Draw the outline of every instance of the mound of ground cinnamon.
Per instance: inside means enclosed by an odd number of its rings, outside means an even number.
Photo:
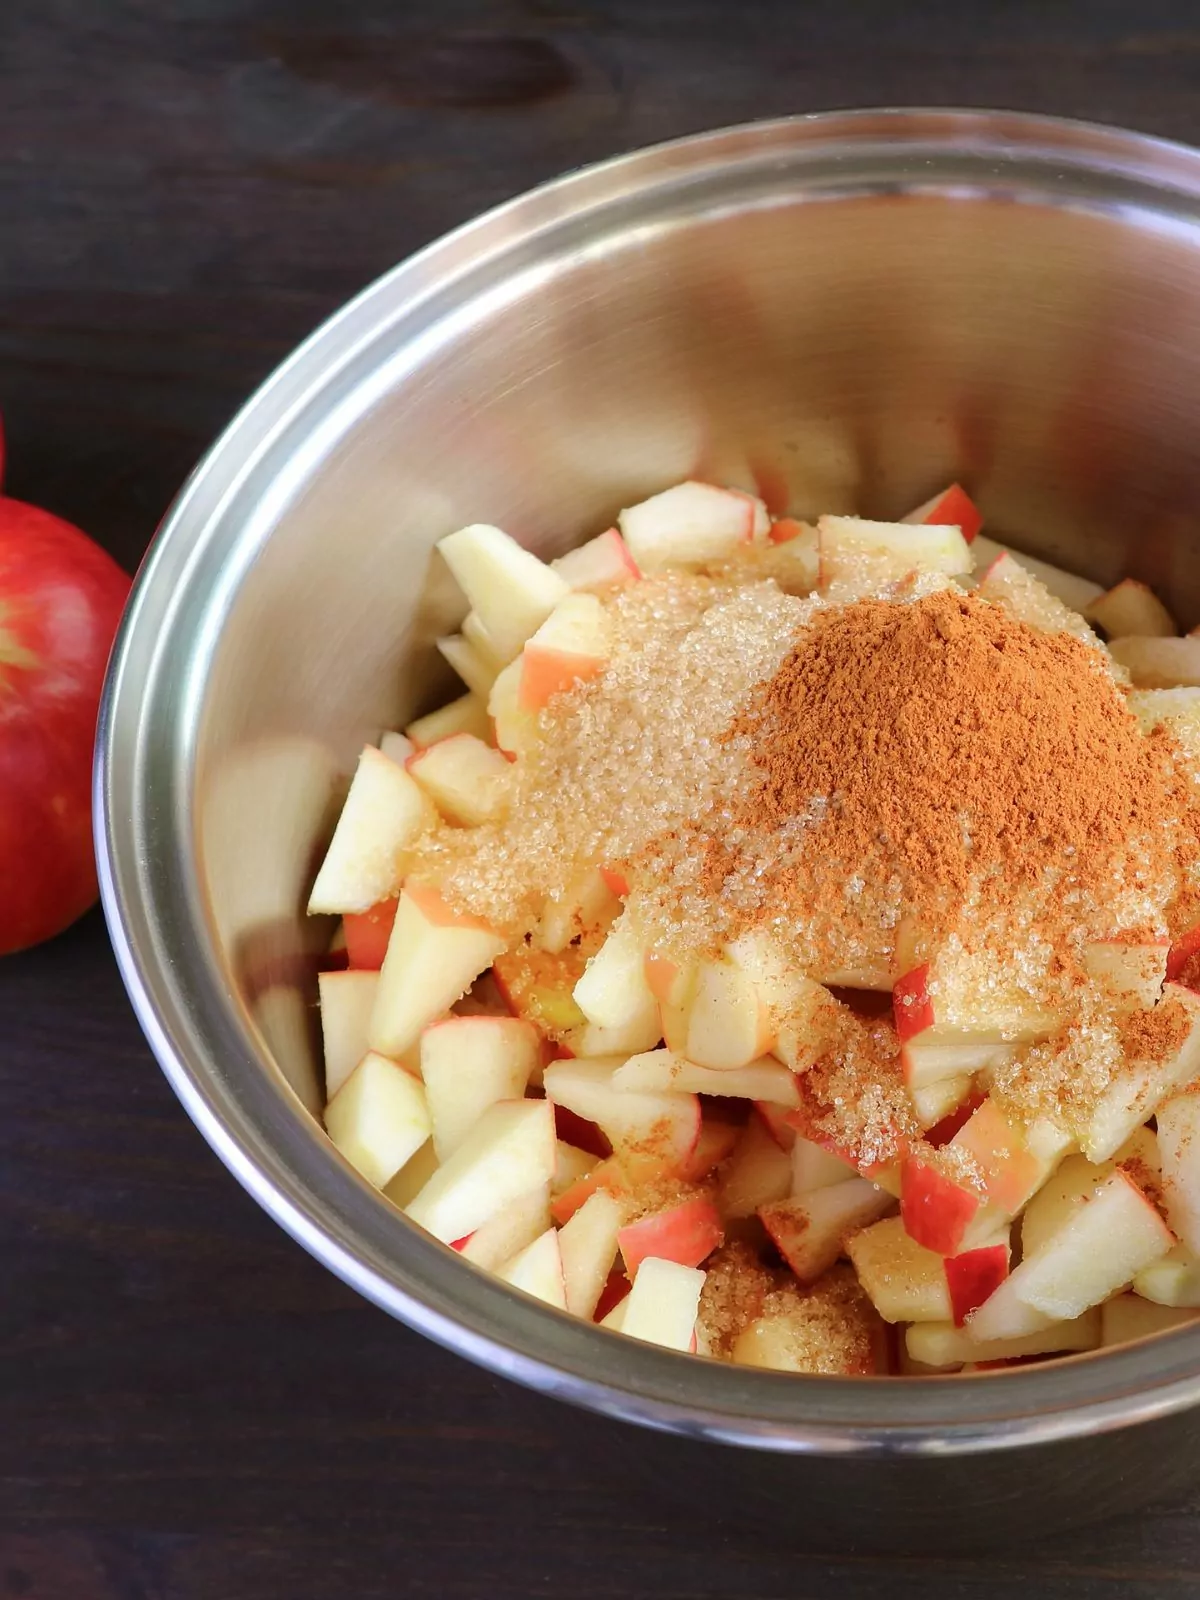
[[[958,926],[965,910],[1007,906],[1032,883],[1052,881],[1060,894],[1104,898],[1128,867],[1153,882],[1169,871],[1181,801],[1168,738],[1142,735],[1099,651],[1064,633],[1041,633],[1001,608],[957,591],[942,591],[908,604],[873,599],[817,613],[782,665],[730,729],[730,738],[748,738],[752,773],[735,820],[757,850],[791,833],[800,842],[772,872],[773,887],[799,915],[847,914],[846,884],[891,886],[891,904],[931,928]],[[713,891],[745,867],[719,839],[709,853]]]

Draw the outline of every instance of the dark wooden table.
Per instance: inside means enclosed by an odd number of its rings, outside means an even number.
[[[680,0],[426,0],[2,0],[0,27],[0,391],[10,443],[10,490],[80,522],[132,567],[186,471],[243,398],[302,335],[362,284],[443,230],[555,172],[653,140],[746,118],[859,104],[989,104],[1074,114],[1200,142],[1200,16],[1189,0],[1016,0],[1009,4]],[[1200,1593],[1200,1493],[1122,1524],[982,1559],[893,1561],[777,1549],[704,1507],[700,1523],[672,1523],[579,1455],[573,1412],[499,1381],[426,1343],[357,1299],[293,1245],[238,1188],[195,1133],[151,1060],[120,984],[98,913],[49,946],[0,965],[0,1595],[44,1600],[359,1600],[398,1595],[490,1600],[524,1597],[960,1597],[1154,1600]]]

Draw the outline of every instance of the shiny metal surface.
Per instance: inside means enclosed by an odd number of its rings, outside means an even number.
[[[358,745],[435,701],[444,688],[430,640],[456,618],[450,584],[430,557],[435,539],[467,520],[496,521],[543,554],[561,550],[635,498],[688,474],[768,487],[800,512],[839,508],[898,514],[956,475],[974,489],[996,534],[1105,581],[1130,571],[1155,583],[1187,623],[1200,618],[1200,156],[1177,147],[1088,126],[992,113],[894,112],[823,116],[732,130],[647,151],[561,180],[482,218],[393,271],[318,332],[244,409],[186,486],[142,571],[109,677],[96,785],[105,907],[127,983],[158,1058],[195,1121],[238,1178],[298,1240],[362,1293],[432,1337],[512,1378],[608,1413],[699,1438],[824,1459],[904,1455],[911,1470],[962,1453],[1025,1451],[1033,1464],[1060,1442],[1166,1417],[1200,1401],[1200,1333],[1182,1332],[1122,1351],[968,1381],[799,1379],[702,1362],[622,1340],[559,1315],[500,1286],[409,1226],[341,1161],[320,1132],[312,1031],[312,929],[301,914],[310,875]],[[1082,1479],[1045,1492],[1059,1513],[1082,1511]]]

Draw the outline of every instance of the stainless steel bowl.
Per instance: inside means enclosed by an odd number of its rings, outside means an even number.
[[[301,914],[313,866],[358,745],[434,702],[444,690],[430,640],[455,619],[450,585],[430,556],[435,539],[465,521],[494,520],[542,553],[557,553],[642,495],[688,474],[770,486],[801,512],[842,507],[895,515],[957,475],[978,494],[993,532],[1104,581],[1129,571],[1153,581],[1188,623],[1200,616],[1200,154],[1093,126],[1003,114],[893,111],[800,118],[692,138],[576,173],[488,214],[398,267],[318,331],[246,406],[185,487],[139,577],[108,680],[96,781],[103,901],[126,982],[158,1058],[189,1113],[232,1172],[294,1237],[367,1298],[448,1347],[517,1381],[654,1430],[623,1457],[779,1519],[779,1507],[859,1544],[985,1538],[1103,1512],[1161,1490],[1186,1469],[1200,1384],[1200,1332],[1179,1332],[1131,1348],[972,1380],[790,1378],[677,1356],[600,1332],[502,1287],[411,1227],[340,1159],[321,1133],[313,1032],[313,929]]]

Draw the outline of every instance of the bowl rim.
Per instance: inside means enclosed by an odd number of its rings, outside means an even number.
[[[229,526],[238,495],[343,368],[386,328],[416,324],[438,295],[454,295],[483,262],[650,192],[671,192],[714,173],[767,168],[816,152],[841,151],[850,174],[855,151],[938,152],[1027,185],[1030,173],[1091,175],[1200,216],[1200,153],[1170,141],[1087,122],[1003,111],[889,108],[822,113],[750,123],[676,139],[578,169],[507,201],[434,241],[381,276],[320,325],[259,387],[201,459],[170,508],[141,566],[112,654],[100,710],[94,783],[95,840],[102,902],[119,967],[144,1032],[169,1082],[208,1143],[253,1197],[305,1248],[358,1292],[422,1333],[480,1365],[545,1393],[653,1428],[784,1453],[951,1455],[1013,1448],[1115,1429],[1175,1412],[1200,1402],[1200,1325],[1122,1348],[956,1381],[933,1377],[833,1378],[756,1371],[662,1351],[574,1320],[505,1287],[404,1222],[340,1158],[310,1117],[284,1101],[274,1072],[232,1011],[206,936],[187,824],[187,759],[147,772],[145,723],[165,670],[161,646],[202,554]],[[181,974],[176,957],[196,940],[201,958]],[[151,873],[155,842],[168,852]]]

